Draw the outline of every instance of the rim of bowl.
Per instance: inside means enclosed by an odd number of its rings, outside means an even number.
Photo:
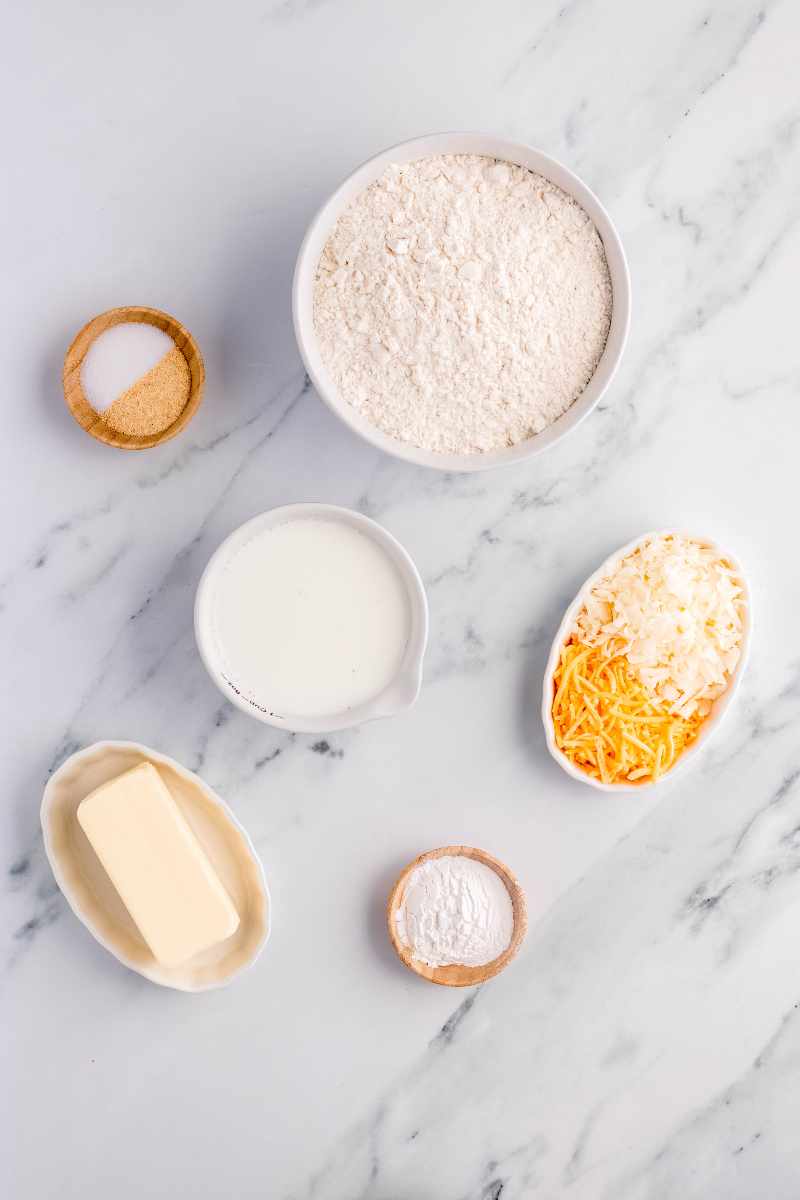
[[[227,987],[251,969],[259,959],[272,934],[272,900],[263,864],[247,830],[240,822],[227,802],[201,777],[170,756],[135,741],[114,739],[102,739],[75,752],[62,762],[49,778],[45,786],[39,812],[45,853],[57,884],[72,912],[101,946],[122,965],[156,985],[189,994],[197,994]],[[222,809],[243,840],[252,860],[256,865],[265,902],[265,926],[263,935],[251,958],[226,978],[195,986],[187,985],[158,978],[123,954],[104,937],[75,901],[72,888],[61,869],[61,858],[52,845],[51,826],[52,797],[60,777],[81,760],[98,756],[107,750],[132,750],[142,755],[143,760],[163,763],[193,782],[198,781],[211,800]]]
[[[738,692],[750,654],[753,622],[751,589],[738,557],[721,547],[714,539],[676,529],[661,529],[641,534],[607,557],[587,579],[566,609],[551,647],[544,673],[541,710],[547,748],[550,754],[568,775],[580,782],[605,792],[643,792],[662,786],[691,763],[720,725]],[[642,784],[633,782],[605,783],[579,770],[556,745],[552,715],[552,692],[553,678],[563,644],[573,627],[578,613],[589,590],[625,557],[649,539],[665,536],[683,537],[713,549],[732,564],[742,589],[745,606],[740,657],[727,688],[713,703],[711,711],[702,724],[695,742],[682,752],[676,764],[657,780]]]
[[[240,525],[223,540],[211,556],[202,574],[197,588],[194,610],[194,631],[199,654],[210,677],[227,700],[247,715],[276,728],[302,733],[327,733],[341,730],[404,711],[415,703],[421,687],[424,656],[428,640],[429,616],[427,597],[419,571],[405,547],[381,524],[350,508],[321,502],[302,502],[268,509]],[[246,537],[247,531],[262,525],[266,527],[313,517],[339,520],[358,529],[376,542],[389,556],[397,568],[405,586],[409,602],[411,629],[402,662],[397,674],[378,695],[351,709],[332,714],[304,717],[291,714],[284,716],[264,711],[232,688],[221,673],[218,656],[214,650],[208,608],[215,584],[215,576],[236,542]]]
[[[468,130],[437,132],[399,142],[376,153],[351,172],[321,206],[309,224],[299,250],[292,284],[292,312],[296,339],[304,366],[320,398],[353,432],[372,445],[401,460],[448,472],[471,472],[511,465],[541,454],[578,426],[598,404],[617,372],[628,337],[631,309],[631,279],[625,252],[614,222],[594,192],[564,164],[533,146],[488,133]],[[408,162],[433,154],[472,153],[511,162],[541,174],[568,193],[589,214],[603,242],[612,285],[612,315],[607,341],[595,371],[583,391],[561,417],[540,433],[509,448],[465,455],[435,453],[392,438],[362,416],[340,396],[321,358],[313,322],[313,288],[317,265],[331,229],[353,196],[371,184],[391,162]]]

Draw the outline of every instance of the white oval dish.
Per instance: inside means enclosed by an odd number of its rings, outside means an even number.
[[[393,715],[412,706],[418,697],[422,679],[422,667],[428,632],[428,605],[423,585],[416,567],[405,549],[383,526],[355,511],[334,505],[315,503],[302,503],[268,510],[239,527],[221,544],[208,563],[198,586],[195,605],[195,635],[200,655],[209,674],[226,699],[247,714],[269,725],[302,733],[320,733],[333,732],[375,719]],[[260,531],[291,521],[304,519],[333,520],[346,523],[374,541],[394,564],[405,586],[409,605],[409,636],[398,673],[382,692],[367,702],[338,712],[316,716],[301,716],[271,712],[243,695],[227,678],[221,666],[212,627],[212,605],[216,580],[230,558],[241,545]]]
[[[646,533],[636,538],[608,557],[584,584],[566,611],[552,645],[544,674],[542,700],[542,715],[547,747],[551,755],[569,775],[583,783],[605,792],[624,792],[639,791],[661,785],[692,761],[718,727],[729,708],[739,688],[750,650],[752,623],[752,602],[747,580],[737,559],[710,539],[673,530],[660,530]],[[683,751],[675,765],[654,783],[604,783],[581,771],[561,752],[556,743],[552,716],[553,680],[562,646],[574,629],[577,617],[592,587],[616,568],[621,561],[643,543],[655,537],[670,535],[686,537],[712,549],[731,563],[741,584],[745,606],[740,658],[726,691],[713,702],[711,711],[703,723],[693,744]]]
[[[301,245],[294,274],[292,300],[295,334],[306,369],[320,397],[342,421],[369,443],[400,459],[440,470],[466,472],[513,464],[541,453],[571,431],[592,411],[610,384],[620,362],[628,334],[631,304],[631,282],[625,254],[613,221],[592,191],[561,163],[533,147],[485,133],[471,131],[434,133],[387,148],[357,168],[338,188],[314,217]],[[381,176],[389,165],[440,154],[472,154],[497,158],[525,167],[549,179],[575,199],[590,216],[603,242],[612,283],[613,301],[611,324],[605,350],[589,383],[571,407],[546,430],[514,446],[489,452],[466,455],[436,453],[391,438],[360,414],[341,397],[322,360],[313,324],[313,293],[316,270],[325,245],[339,217],[353,198]]]
[[[56,771],[46,785],[41,806],[41,820],[45,850],[58,885],[70,907],[98,942],[125,966],[157,984],[188,992],[201,992],[229,984],[256,961],[270,934],[271,903],[263,869],[248,835],[224,801],[196,775],[172,759],[136,742],[102,741],[72,755]],[[238,910],[241,925],[229,939],[176,967],[164,967],[154,959],[77,821],[77,806],[96,787],[146,760],[157,769],[199,840]]]

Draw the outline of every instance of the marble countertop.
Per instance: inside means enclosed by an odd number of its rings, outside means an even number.
[[[787,1200],[800,1194],[796,1117],[800,1096],[800,574],[796,566],[800,125],[796,59],[800,14],[794,4],[500,2],[371,4],[363,0],[234,0],[233,4],[66,5],[46,0],[8,12],[0,86],[7,129],[3,275],[3,558],[0,582],[4,734],[3,1081],[11,1088],[1,1129],[14,1200],[136,1198],[507,1200],[530,1196],[625,1200]],[[291,329],[289,291],[294,258],[306,224],[329,190],[363,158],[397,140],[440,128],[482,128],[536,144],[580,173],[611,211],[628,252],[635,292],[631,336],[621,371],[597,412],[550,453],[516,469],[459,478],[414,468],[377,453],[342,427],[306,385]],[[429,593],[432,633],[420,701],[405,715],[322,739],[264,728],[224,703],[201,667],[191,631],[193,589],[212,550],[239,523],[267,507],[304,499],[351,505],[385,523],[417,560]],[[738,553],[753,580],[756,618],[752,661],[733,713],[697,767],[655,796],[601,795],[567,778],[547,756],[537,707],[544,660],[564,605],[603,557],[641,531],[669,525],[708,534]],[[57,893],[42,850],[37,811],[47,774],[74,749],[105,737],[142,740],[194,768],[229,801],[262,855],[274,899],[274,936],[256,968],[230,989],[194,997],[159,989],[119,966],[86,933]],[[72,334],[94,313],[131,302],[173,311],[196,335],[207,362],[207,391],[200,414],[176,441],[140,455],[113,451],[81,433],[62,404],[59,369]],[[481,845],[512,865],[528,892],[532,923],[522,954],[502,977],[464,994],[422,983],[395,962],[385,936],[383,903],[396,872],[420,851],[449,841]]]

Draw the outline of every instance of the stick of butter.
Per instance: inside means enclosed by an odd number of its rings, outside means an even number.
[[[100,786],[79,803],[77,819],[131,916],[157,961],[166,966],[176,966],[232,935],[239,925],[239,915],[209,860],[156,768],[147,761]]]

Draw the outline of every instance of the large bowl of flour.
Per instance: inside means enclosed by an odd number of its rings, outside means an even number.
[[[631,302],[630,278],[622,245],[609,215],[591,190],[563,165],[534,148],[481,132],[450,132],[421,137],[384,150],[352,173],[321,208],[309,227],[298,256],[293,285],[293,314],[297,342],[308,373],[321,398],[349,427],[372,445],[409,462],[449,471],[473,471],[519,462],[544,451],[577,426],[599,402],[617,370],[627,337]]]

